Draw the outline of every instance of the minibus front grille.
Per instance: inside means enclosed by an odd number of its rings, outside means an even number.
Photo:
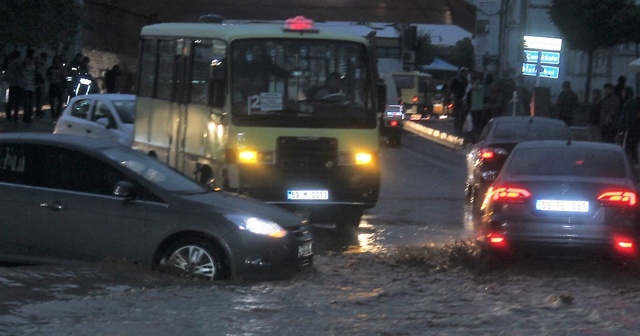
[[[338,141],[334,138],[302,137],[279,137],[277,145],[277,163],[282,172],[291,176],[325,176],[331,173],[337,165],[338,151]]]

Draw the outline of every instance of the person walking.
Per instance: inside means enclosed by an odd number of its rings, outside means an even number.
[[[122,73],[121,74],[120,68],[118,64],[115,64],[111,69],[106,71],[104,81],[105,79],[105,84],[106,92],[109,93],[116,93],[118,92],[117,87],[117,82]]]
[[[626,76],[622,75],[618,77],[618,83],[614,86],[613,91],[620,99],[620,108],[621,110],[627,100],[633,98],[634,93],[632,88],[626,85],[627,80]]]
[[[630,159],[634,165],[638,164],[638,142],[640,139],[640,102],[638,101],[638,97],[633,98],[633,91],[631,88],[631,98],[626,101],[622,109],[619,122],[619,129],[624,132],[624,135],[622,144]]]
[[[590,96],[591,100],[587,107],[588,113],[588,120],[589,140],[598,142],[602,141],[602,134],[600,126],[600,115],[602,94],[601,90],[597,88],[594,88]]]
[[[45,83],[45,67],[47,62],[48,56],[48,52],[42,52],[37,56],[35,57],[36,75],[35,82],[36,86],[35,91],[35,115],[41,119],[44,115],[42,108],[43,106],[43,98],[46,90]]]
[[[558,118],[562,120],[569,126],[571,126],[573,122],[573,117],[574,111],[579,107],[578,97],[576,93],[571,89],[570,81],[564,81],[562,85],[562,90],[559,95],[556,102],[555,106],[558,114]]]
[[[23,98],[22,91],[23,82],[22,75],[22,63],[20,59],[21,53],[15,49],[10,55],[10,59],[7,65],[6,75],[6,79],[9,86],[9,90],[7,106],[7,120],[16,123],[18,122],[18,116],[22,103]]]
[[[467,100],[469,108],[469,112],[472,118],[472,129],[469,139],[472,143],[476,143],[484,127],[485,115],[485,103],[487,96],[487,90],[481,78],[480,74],[474,74],[472,77],[472,82],[470,90],[467,95]]]
[[[459,134],[463,134],[463,127],[464,121],[466,117],[466,108],[464,102],[464,98],[468,84],[467,76],[468,72],[468,68],[461,68],[458,72],[457,76],[452,79],[449,85],[449,87],[454,106],[453,107],[454,125],[455,131]]]
[[[600,114],[600,122],[599,122],[602,134],[602,141],[613,143],[615,140],[616,135],[618,131],[617,127],[617,123],[621,109],[620,108],[620,97],[614,93],[614,86],[610,83],[604,84],[604,96],[601,101]]]
[[[500,84],[498,82],[494,82],[489,85],[490,92],[487,98],[486,97],[485,107],[487,118],[485,125],[493,118],[503,115],[504,111],[504,102],[500,88]]]
[[[29,49],[25,58],[23,61],[22,70],[23,106],[23,122],[26,124],[30,124],[33,113],[36,87],[36,65],[34,59],[35,50]]]
[[[66,72],[63,63],[63,59],[59,54],[53,57],[52,65],[47,70],[45,75],[49,84],[48,89],[48,96],[51,107],[50,111],[52,119],[55,120],[59,117],[62,111],[62,107],[64,103],[66,90]]]

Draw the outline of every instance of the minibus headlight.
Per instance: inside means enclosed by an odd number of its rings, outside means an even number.
[[[364,165],[372,163],[373,159],[371,154],[369,153],[357,153],[355,156],[355,164],[358,165]]]
[[[339,158],[339,165],[369,165],[373,163],[374,158],[372,154],[367,152],[359,152],[357,153],[340,153]]]
[[[238,163],[256,163],[271,164],[275,163],[275,157],[273,151],[263,151],[265,152],[252,151],[246,150],[248,151],[240,151],[238,154]]]
[[[238,159],[240,163],[256,163],[258,158],[258,153],[255,151],[240,151],[238,154]]]

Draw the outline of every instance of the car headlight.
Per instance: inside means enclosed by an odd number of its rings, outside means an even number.
[[[287,235],[287,231],[281,227],[281,226],[274,222],[254,217],[239,215],[226,215],[225,217],[238,226],[241,230],[245,230],[255,234],[264,235],[275,238],[279,238],[283,237]]]

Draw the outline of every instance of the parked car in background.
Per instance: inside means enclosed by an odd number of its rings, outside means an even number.
[[[585,252],[610,255],[627,259],[637,257],[637,247],[639,230],[638,215],[638,181],[624,150],[618,145],[605,143],[573,141],[531,141],[521,143],[516,146],[489,190],[482,206],[481,228],[486,241],[485,247],[492,253],[520,254],[525,253],[564,255],[568,253],[586,256]]]
[[[391,74],[381,74],[380,77],[384,87],[384,92],[378,93],[385,98],[382,108],[380,119],[380,135],[386,138],[388,144],[392,146],[397,146],[401,145],[403,128],[405,116],[405,107],[398,95],[398,91],[394,80]]]
[[[67,260],[100,261],[106,258],[125,259],[156,269],[184,276],[209,279],[282,276],[311,265],[313,257],[312,234],[307,222],[288,211],[247,198],[238,197],[226,192],[210,190],[179,173],[153,158],[111,141],[81,136],[40,133],[8,133],[0,135],[0,159],[4,163],[0,168],[0,260],[33,263]]]
[[[127,146],[131,146],[133,138],[133,125],[135,110],[135,95],[127,94],[90,94],[86,95],[80,95],[72,98],[57,121],[54,131],[57,134],[73,134],[101,138],[117,142]]]
[[[520,116],[500,116],[492,119],[485,127],[478,141],[468,152],[466,158],[467,167],[466,194],[473,207],[477,211],[489,187],[498,174],[502,166],[513,148],[520,142],[534,140],[563,140],[567,141],[572,139],[570,128],[562,120],[542,117]]]

